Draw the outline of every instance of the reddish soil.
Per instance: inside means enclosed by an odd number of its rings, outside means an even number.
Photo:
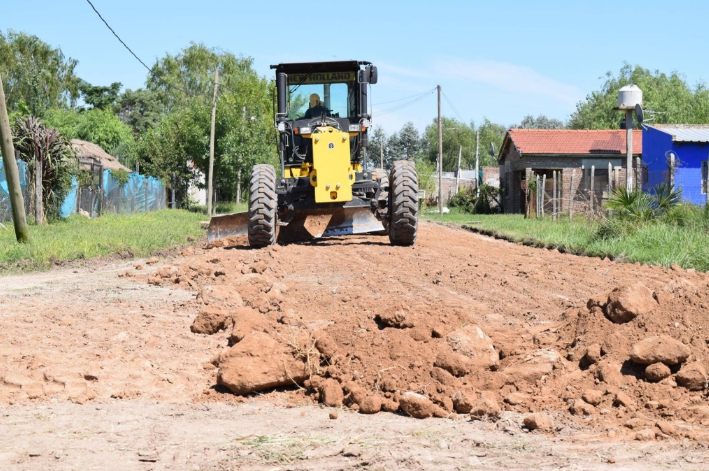
[[[44,274],[3,278],[0,290],[0,405],[8,416],[31,414],[32,407],[58,407],[62,404],[139,404],[138,410],[151,410],[150,401],[195,407],[267,401],[290,406],[323,403],[340,408],[339,419],[375,413],[383,425],[406,416],[451,418],[491,425],[512,435],[524,432],[523,424],[543,435],[630,443],[665,440],[677,455],[706,446],[709,406],[704,375],[709,364],[709,276],[703,273],[619,263],[515,245],[455,229],[422,222],[418,241],[413,248],[391,247],[386,237],[352,237],[252,250],[238,237],[224,247],[190,249],[172,260],[134,268],[133,263],[86,269],[60,269]],[[638,283],[643,286],[630,293],[612,290]],[[645,339],[665,335],[660,346]],[[0,451],[0,460],[9,453],[7,444]],[[641,364],[647,356],[654,364]]]
[[[217,382],[239,395],[280,387],[302,386],[304,397],[365,412],[396,411],[418,417],[444,417],[469,412],[475,417],[497,417],[503,410],[558,413],[555,427],[580,426],[631,438],[681,436],[703,441],[709,437],[700,426],[709,424],[709,404],[706,393],[706,368],[709,364],[709,298],[704,293],[709,278],[704,274],[591,259],[503,243],[435,225],[422,225],[421,236],[414,248],[390,247],[384,238],[362,237],[248,250],[242,237],[177,266],[162,282],[194,290],[207,306],[194,324],[210,319],[215,306],[224,308],[222,328],[232,332],[231,344],[215,351],[214,365],[219,367]],[[649,345],[651,361],[631,360],[632,347],[643,339],[664,334],[683,354],[659,364],[663,346]],[[669,378],[647,381],[644,370],[650,364],[669,370]],[[211,397],[218,401],[224,394],[216,391]]]

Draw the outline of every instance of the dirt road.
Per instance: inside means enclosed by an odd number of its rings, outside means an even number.
[[[603,378],[603,368],[578,362],[592,343],[604,344],[604,361],[623,361],[633,343],[657,332],[681,339],[693,351],[689,361],[706,362],[707,275],[603,261],[514,245],[455,229],[422,223],[418,242],[414,248],[390,247],[385,237],[357,237],[250,250],[237,240],[233,247],[189,250],[181,256],[152,265],[110,264],[54,270],[48,273],[1,278],[0,290],[0,467],[4,469],[291,469],[473,469],[477,467],[601,469],[706,468],[706,442],[702,432],[707,398],[704,390],[690,391],[669,382],[649,384],[635,371],[624,370],[617,384]],[[255,330],[294,350],[315,355],[306,362],[310,380],[244,396],[230,393],[244,377],[216,359],[249,343]],[[588,299],[637,280],[656,294],[659,306],[649,315],[623,325],[609,324],[604,316],[586,308]],[[450,344],[473,325],[483,331],[497,357],[482,368],[467,369],[450,360]],[[424,396],[439,417],[418,421],[402,413],[367,415],[354,412],[365,406],[346,399],[357,395],[357,386],[383,410],[402,404],[405,391]],[[192,334],[190,327],[199,312],[242,312],[259,313],[213,335]],[[477,402],[489,397],[501,409],[495,417],[472,422],[450,399],[460,390]],[[311,383],[313,377],[338,381],[346,391],[336,421],[316,403],[326,400],[323,388]],[[549,432],[528,432],[520,426],[526,413],[543,411],[555,422]],[[588,414],[571,415],[568,406],[591,388],[603,396]],[[644,437],[661,420],[675,431]],[[323,333],[332,342],[333,352],[312,345]],[[617,392],[632,394],[633,405],[618,404]]]

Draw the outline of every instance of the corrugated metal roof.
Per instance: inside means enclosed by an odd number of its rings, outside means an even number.
[[[674,142],[695,142],[702,143],[709,142],[709,125],[691,125],[659,124],[655,125],[649,126],[671,135]]]

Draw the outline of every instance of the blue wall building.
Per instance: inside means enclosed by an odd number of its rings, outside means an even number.
[[[709,125],[643,125],[643,164],[647,171],[643,185],[643,190],[649,191],[659,183],[670,183],[670,165],[672,153],[674,156],[675,166],[674,183],[676,188],[681,188],[684,201],[696,204],[707,204],[707,162],[709,158]]]

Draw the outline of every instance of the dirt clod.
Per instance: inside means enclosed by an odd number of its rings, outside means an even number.
[[[408,391],[402,394],[399,402],[401,410],[412,417],[420,419],[431,417],[433,415],[434,405],[432,401],[420,394],[410,391]]]
[[[674,365],[684,361],[688,358],[691,353],[690,349],[680,341],[666,335],[660,335],[647,338],[633,345],[630,359],[638,364],[649,365],[656,363],[661,362],[667,365]]]
[[[645,369],[645,376],[648,381],[657,382],[663,380],[671,375],[671,371],[669,367],[663,363],[659,362],[647,366]]]
[[[589,404],[594,406],[598,406],[602,402],[603,398],[603,393],[600,391],[591,389],[583,392],[582,399]]]
[[[472,418],[489,418],[494,419],[498,418],[502,410],[496,399],[495,395],[488,391],[484,391],[479,399],[470,412]]]
[[[553,430],[554,426],[553,420],[548,414],[542,413],[533,413],[526,416],[523,421],[524,426],[530,430]]]
[[[606,309],[606,313],[609,319],[619,324],[628,322],[639,315],[648,313],[654,309],[657,305],[652,293],[647,287],[639,283],[619,287],[615,289],[609,294]]]
[[[320,399],[326,405],[332,407],[341,407],[343,404],[344,395],[340,383],[333,379],[326,379],[319,385]]]
[[[195,318],[189,329],[194,333],[212,335],[222,329],[226,328],[226,324],[230,316],[228,311],[218,306],[208,305],[210,306],[205,306]]]
[[[696,362],[686,365],[681,368],[676,377],[677,383],[682,386],[691,391],[697,391],[704,390],[707,385],[707,372],[705,367],[699,362]]]

